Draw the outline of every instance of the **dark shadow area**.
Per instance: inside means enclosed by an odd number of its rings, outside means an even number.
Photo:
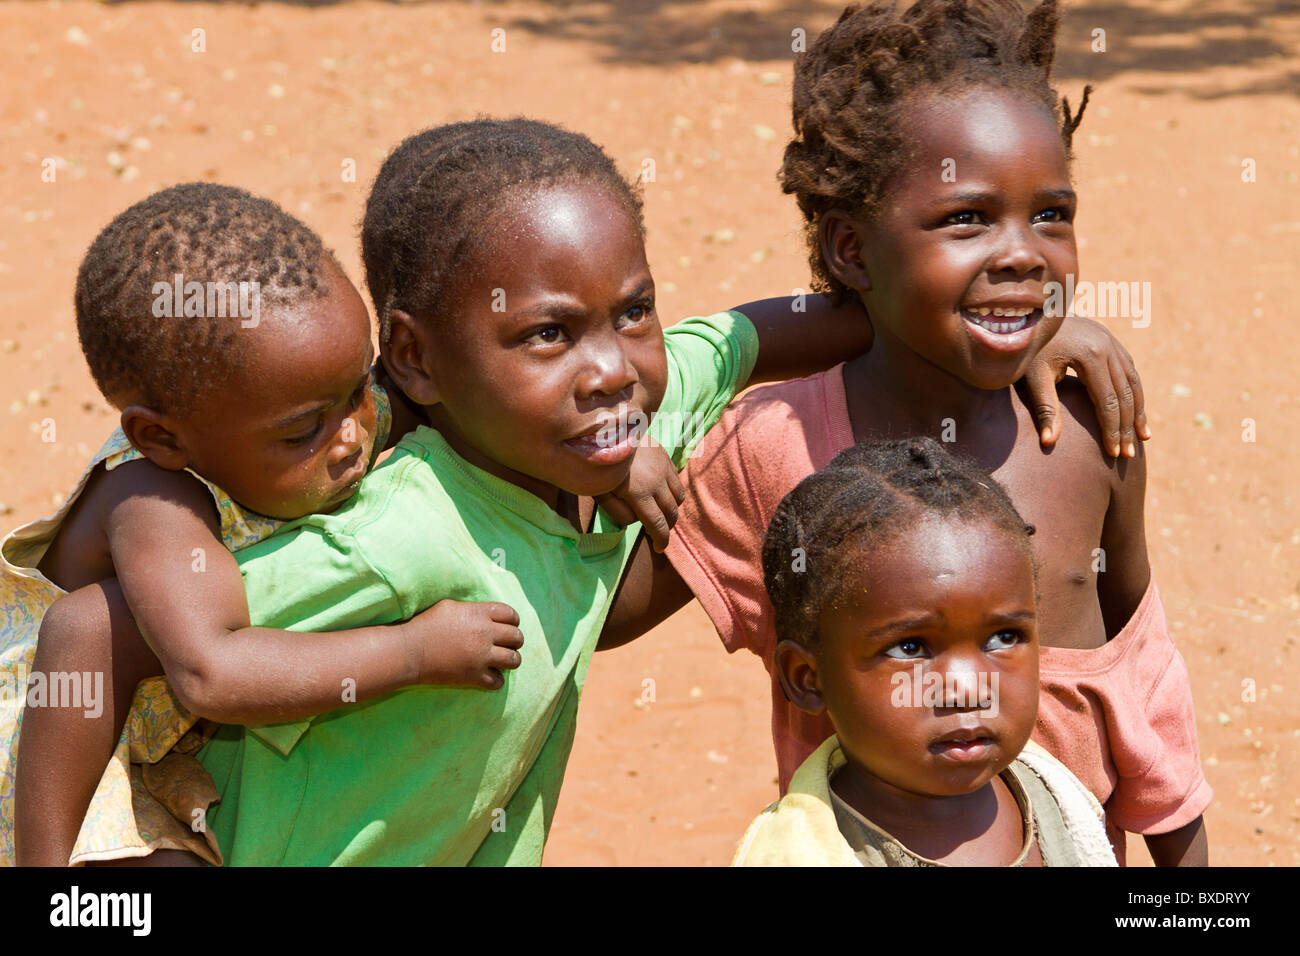
[[[1285,44],[1264,19],[1289,18],[1289,37],[1300,37],[1300,0],[1252,0],[1231,6],[1222,0],[1217,4],[1200,3],[1183,10],[1155,9],[1155,4],[1094,3],[1069,7],[1058,39],[1057,80],[1102,83],[1130,72],[1202,74],[1191,87],[1180,77],[1140,86],[1142,92],[1156,94],[1181,91],[1198,98],[1217,99],[1233,95],[1287,92],[1300,95],[1300,72],[1284,69],[1297,63],[1297,51]],[[1278,76],[1241,82],[1213,75],[1218,70],[1245,67],[1277,69]],[[1105,52],[1093,52],[1093,30],[1105,30]]]
[[[1285,36],[1300,38],[1300,0],[1214,0],[1176,9],[1169,3],[1151,0],[1141,5],[1119,2],[1069,4],[1058,40],[1057,80],[1101,83],[1132,72],[1170,73],[1169,83],[1144,86],[1146,93],[1183,92],[1206,99],[1255,93],[1300,92],[1300,73],[1284,70],[1288,59],[1295,63],[1298,56],[1264,20],[1282,17],[1292,20]],[[509,0],[486,0],[479,7],[488,15],[500,8],[505,29],[595,46],[604,61],[648,65],[715,62],[729,57],[749,61],[787,61],[792,58],[792,31],[804,29],[807,44],[845,8],[842,0],[791,0],[749,9],[723,8],[704,0],[548,0],[546,16],[518,16]],[[1236,84],[1226,79],[1217,83],[1213,72],[1222,68],[1276,66],[1279,76]],[[351,0],[268,0],[278,4],[312,8],[336,6]],[[1093,52],[1095,29],[1105,30],[1105,51]],[[441,0],[387,0],[392,6],[417,6]],[[1191,87],[1178,74],[1210,74]],[[137,2],[133,0],[104,0],[109,4]],[[217,0],[255,7],[258,3]]]

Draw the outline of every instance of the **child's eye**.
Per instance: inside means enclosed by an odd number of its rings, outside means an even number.
[[[978,212],[971,210],[966,210],[949,215],[945,220],[945,224],[954,225],[976,225],[983,224],[983,216]]]
[[[645,301],[631,307],[620,318],[622,323],[626,326],[636,326],[645,324],[651,319],[654,307],[653,302]]]
[[[1052,208],[1043,210],[1036,214],[1033,221],[1038,222],[1070,222],[1069,210],[1064,207],[1054,207]]]
[[[564,331],[562,327],[557,325],[550,325],[534,329],[525,336],[524,341],[542,345],[558,344],[564,340]]]
[[[301,446],[307,444],[319,434],[323,426],[323,419],[318,419],[314,427],[307,433],[289,438],[284,440],[286,444],[295,447]]]
[[[1024,640],[1024,636],[1021,632],[1012,630],[1004,630],[996,633],[990,636],[985,646],[987,650],[991,650],[1006,649],[1014,646]]]
[[[908,660],[920,658],[924,653],[926,647],[920,639],[905,639],[894,644],[887,648],[884,653],[891,658]]]

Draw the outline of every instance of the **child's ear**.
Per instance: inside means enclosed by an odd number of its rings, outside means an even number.
[[[863,243],[862,222],[843,210],[833,209],[823,214],[819,222],[819,239],[822,258],[831,274],[846,285],[860,293],[871,290],[872,286],[862,254]]]
[[[132,445],[153,463],[166,470],[179,470],[189,465],[189,456],[179,435],[173,418],[147,406],[131,405],[123,409],[119,425]]]
[[[785,696],[800,709],[813,714],[819,714],[826,710],[818,679],[816,656],[812,651],[791,640],[783,640],[778,643],[774,656],[775,671]]]
[[[395,309],[389,313],[389,334],[387,342],[381,344],[381,358],[390,377],[410,400],[419,406],[432,406],[440,401],[433,372],[431,332],[425,323],[419,322],[406,312]]]

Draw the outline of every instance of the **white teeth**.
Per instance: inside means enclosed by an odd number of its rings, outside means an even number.
[[[1008,334],[1020,331],[1028,325],[1028,318],[1022,317],[1017,320],[1009,322],[994,322],[981,319],[975,323],[988,331],[998,334]]]
[[[1024,329],[1028,324],[1028,317],[1036,310],[1026,307],[979,307],[962,310],[969,320],[990,332],[997,334],[1010,334]],[[1007,321],[996,321],[988,318],[991,315]]]

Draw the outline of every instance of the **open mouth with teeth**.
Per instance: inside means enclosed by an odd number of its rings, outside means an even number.
[[[992,334],[1005,335],[1016,333],[1036,324],[1042,316],[1041,309],[1025,307],[974,307],[961,309],[961,314],[965,320]]]
[[[998,336],[1006,336],[1035,324],[1043,315],[1043,311],[1025,306],[1018,307],[981,306],[973,308],[962,308],[962,319]]]

